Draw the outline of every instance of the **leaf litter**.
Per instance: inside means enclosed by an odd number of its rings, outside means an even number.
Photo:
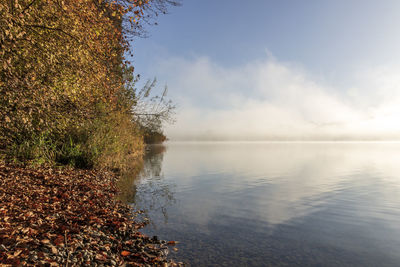
[[[141,233],[139,229],[146,225],[146,221],[136,221],[134,216],[141,212],[136,211],[116,199],[117,190],[115,183],[117,178],[113,173],[105,171],[47,168],[43,167],[39,169],[10,165],[0,164],[0,265],[19,266],[168,266],[184,266],[181,262],[177,262],[167,258],[169,250],[168,246],[174,245],[178,242],[160,240],[155,236],[151,238]]]

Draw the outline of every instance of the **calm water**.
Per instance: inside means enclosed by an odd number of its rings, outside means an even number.
[[[146,209],[152,222],[144,231],[150,235],[156,234],[163,239],[180,241],[177,252],[170,252],[174,258],[186,262],[192,266],[400,266],[400,143],[222,143],[169,143],[164,147],[154,146],[147,157],[145,166],[138,180],[134,181],[132,200],[140,207]]]

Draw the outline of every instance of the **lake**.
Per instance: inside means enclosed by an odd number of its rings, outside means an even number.
[[[149,148],[143,170],[131,185],[133,194],[130,201],[145,210],[151,222],[143,231],[149,235],[156,235],[162,239],[179,241],[177,251],[171,250],[172,258],[185,262],[190,266],[400,266],[400,143],[326,142],[291,143],[277,142],[169,142],[162,146],[153,146]]]

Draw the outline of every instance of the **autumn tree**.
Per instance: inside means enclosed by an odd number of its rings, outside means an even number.
[[[124,57],[130,48],[129,43],[133,37],[144,34],[143,25],[151,22],[159,12],[165,12],[168,5],[178,3],[166,0],[119,0],[115,1],[91,0],[0,0],[0,146],[8,152],[21,157],[43,157],[47,159],[68,161],[72,158],[98,158],[103,152],[129,154],[128,150],[140,150],[140,143],[138,139],[138,128],[132,120],[131,111],[137,101],[131,97],[127,99],[126,73],[132,71]],[[123,135],[108,143],[96,135],[96,131],[114,136]],[[126,130],[121,125],[128,125]]]

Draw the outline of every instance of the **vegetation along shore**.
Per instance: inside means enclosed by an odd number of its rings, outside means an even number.
[[[145,26],[152,23],[159,14],[166,13],[169,6],[177,6],[178,2],[166,0],[71,0],[66,1],[50,0],[0,0],[0,264],[30,266],[78,266],[82,265],[99,266],[144,266],[149,265],[172,266],[179,264],[167,259],[167,245],[174,245],[173,241],[167,242],[145,236],[138,231],[147,222],[135,221],[135,215],[139,212],[116,200],[117,190],[115,184],[119,173],[134,168],[142,159],[146,142],[161,142],[165,140],[162,128],[163,123],[170,121],[174,107],[167,97],[167,88],[156,95],[152,92],[156,86],[155,79],[137,89],[139,78],[129,60],[131,56],[135,38],[146,35]]]

